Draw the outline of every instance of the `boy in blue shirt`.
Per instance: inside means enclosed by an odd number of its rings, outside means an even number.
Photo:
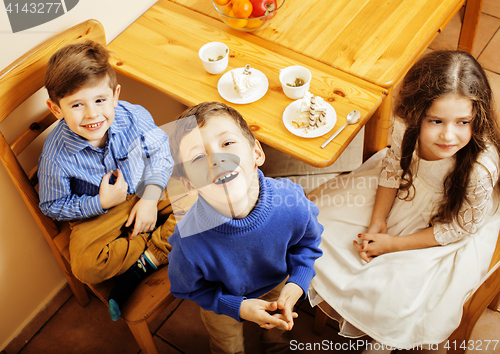
[[[264,161],[264,153],[241,115],[234,109],[218,102],[206,102],[190,108],[181,115],[171,135],[171,148],[175,163],[174,175],[179,177],[188,195],[199,197],[175,227],[175,231],[169,240],[173,248],[169,254],[169,274],[172,295],[192,300],[200,305],[202,318],[210,335],[212,352],[236,353],[243,352],[243,320],[252,321],[273,332],[279,328],[291,331],[296,314],[292,311],[297,301],[305,298],[311,280],[315,274],[314,261],[323,253],[319,248],[323,227],[317,222],[318,208],[305,198],[302,188],[286,179],[276,180],[264,177],[258,168]]]
[[[73,274],[84,283],[98,283],[117,275],[115,288],[110,297],[110,314],[115,321],[121,314],[120,308],[140,281],[162,264],[168,262],[167,254],[170,249],[167,239],[173,228],[173,218],[152,233],[156,225],[158,212],[168,206],[168,201],[159,203],[174,166],[166,133],[156,126],[150,114],[143,107],[118,100],[120,92],[115,73],[110,64],[108,51],[98,43],[89,41],[66,46],[55,52],[47,64],[45,83],[49,96],[47,104],[51,111],[59,121],[47,138],[40,158],[38,172],[39,182],[40,208],[45,214],[58,220],[70,220],[71,230],[69,250]]]

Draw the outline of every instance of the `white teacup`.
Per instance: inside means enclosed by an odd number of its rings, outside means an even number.
[[[211,42],[202,46],[199,51],[199,56],[204,66],[205,70],[211,74],[219,74],[225,71],[228,65],[229,51],[228,47],[224,43],[218,42]]]
[[[307,68],[300,66],[291,66],[280,70],[279,79],[281,83],[284,94],[288,97],[292,99],[298,99],[302,98],[309,89],[312,76],[311,72]],[[303,85],[296,87],[293,86],[298,78],[302,80],[304,83]]]

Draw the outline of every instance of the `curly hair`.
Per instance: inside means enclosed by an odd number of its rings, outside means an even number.
[[[492,144],[500,154],[500,130],[494,107],[492,91],[485,73],[483,69],[473,56],[463,51],[432,51],[420,59],[409,71],[404,78],[397,98],[395,103],[394,114],[402,119],[406,124],[406,130],[403,137],[402,146],[401,167],[403,171],[399,195],[401,199],[411,199],[413,184],[414,167],[412,163],[412,153],[418,146],[421,124],[433,102],[444,95],[453,94],[471,100],[472,106],[472,119],[471,123],[472,137],[468,144],[457,152],[455,156],[455,166],[445,179],[443,188],[444,194],[441,203],[433,220],[448,222],[458,216],[459,210],[466,198],[466,190],[474,164],[481,152]]]

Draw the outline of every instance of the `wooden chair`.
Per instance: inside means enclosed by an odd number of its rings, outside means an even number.
[[[466,302],[463,307],[463,313],[461,323],[455,330],[448,339],[451,347],[447,351],[447,353],[458,354],[464,353],[467,347],[470,336],[477,321],[488,306],[493,310],[496,310],[500,304],[500,233],[490,265],[490,271],[487,278],[476,290]],[[326,324],[327,316],[324,312],[317,307],[316,310],[313,331],[316,335],[321,335]]]
[[[36,168],[26,174],[18,159],[18,155],[57,119],[48,112],[25,123],[21,133],[9,143],[5,140],[3,130],[0,131],[0,159],[46,239],[63,272],[76,299],[80,305],[85,306],[89,300],[86,287],[73,276],[69,261],[69,237],[70,231],[68,223],[57,222],[43,214],[38,207],[39,199],[36,187],[37,183]],[[45,42],[20,58],[0,73],[0,123],[6,119],[14,109],[44,86],[45,67],[51,55],[60,47],[73,42],[91,39],[106,46],[104,30],[101,24],[95,20],[89,20],[67,30]],[[165,266],[154,273],[141,284],[130,298],[122,312],[122,317],[129,327],[143,353],[159,353],[147,323],[155,318],[163,309],[175,299],[170,292],[170,284]],[[88,288],[102,301],[107,304],[113,280],[98,284],[87,284]],[[4,129],[5,123],[0,128]]]

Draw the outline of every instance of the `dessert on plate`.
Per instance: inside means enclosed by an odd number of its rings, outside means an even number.
[[[307,92],[301,100],[300,98],[300,107],[298,117],[292,120],[292,125],[297,129],[301,128],[304,129],[308,129],[312,130],[317,128],[326,124],[326,104],[324,100],[319,96],[315,96],[310,93],[311,92]]]
[[[251,67],[247,64],[244,68],[242,72],[237,69],[231,71],[233,81],[235,90],[241,98],[245,98],[251,95],[253,91],[257,88],[260,83],[262,79],[256,74]]]

